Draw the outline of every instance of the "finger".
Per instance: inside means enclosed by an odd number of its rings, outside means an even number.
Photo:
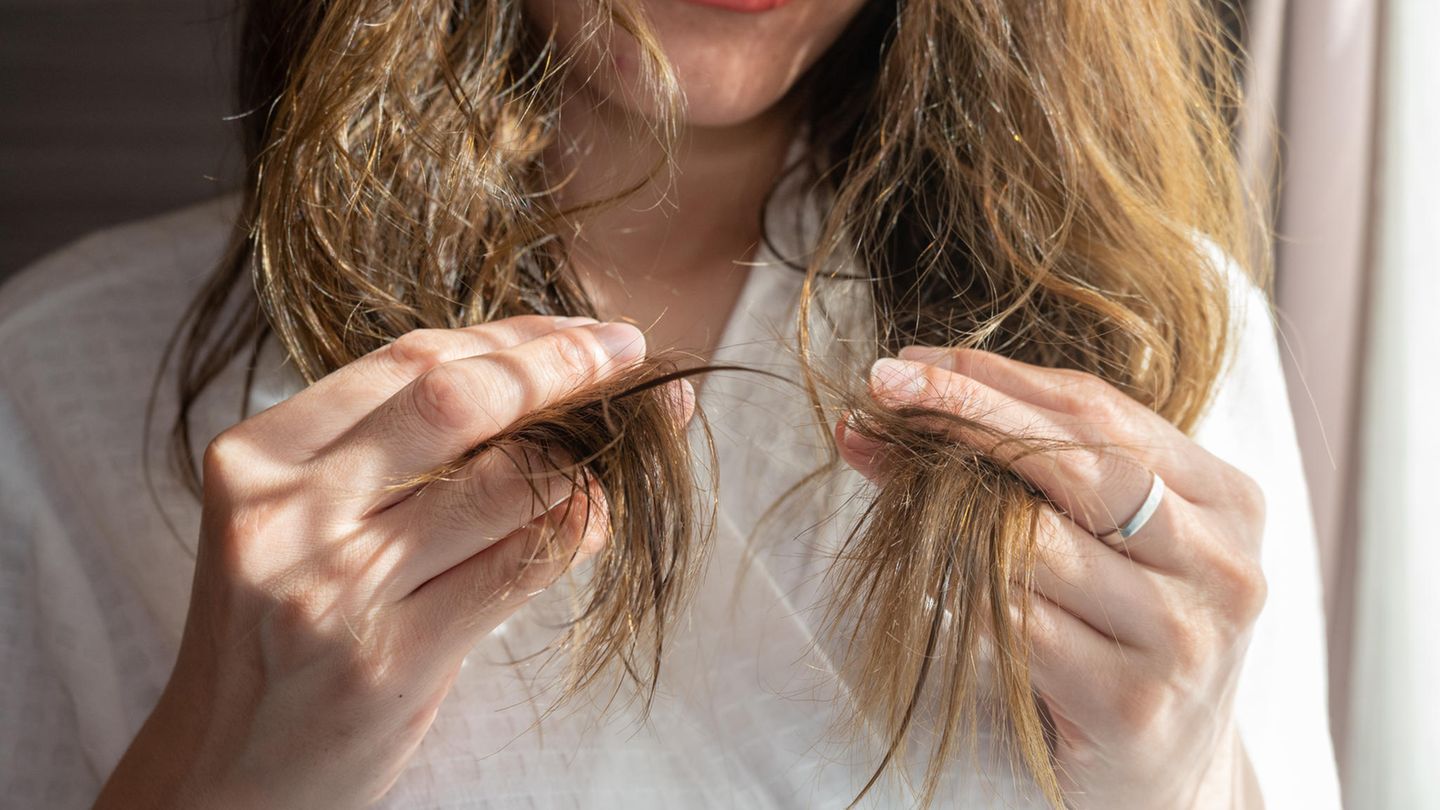
[[[480,637],[493,630],[524,603],[549,586],[572,565],[582,550],[591,553],[604,543],[604,519],[583,495],[577,495],[499,542],[424,583],[400,603],[418,632],[449,641],[460,649],[467,649]]]
[[[680,426],[687,425],[694,416],[697,400],[697,396],[693,384],[688,380],[683,378],[666,385],[664,389],[669,397],[674,409]]]
[[[284,436],[284,444],[297,455],[314,453],[417,377],[446,362],[509,348],[564,328],[595,324],[594,318],[526,315],[456,329],[417,329],[335,371],[277,405],[253,417]]]
[[[966,417],[1004,436],[1027,439],[1043,448],[1046,443],[1061,443],[1057,448],[1025,453],[1016,445],[1001,446],[998,439],[985,432],[937,419],[932,425],[952,438],[996,454],[1084,528],[1096,534],[1107,533],[1136,513],[1151,488],[1151,471],[1161,474],[1174,492],[1166,501],[1180,500],[1188,479],[1186,470],[1172,466],[1166,457],[1148,452],[1147,442],[1130,426],[1105,417],[1097,420],[1057,413],[1001,393],[973,379],[929,365],[884,358],[876,363],[870,379],[875,396],[885,403],[920,405]]]
[[[607,323],[556,331],[515,347],[445,363],[430,370],[389,398],[316,460],[355,497],[361,516],[395,503],[392,485],[440,467],[493,437],[531,411],[557,403],[585,385],[608,376],[645,354],[644,338],[637,328],[622,323]]]
[[[1153,648],[1164,642],[1152,618],[1166,608],[1168,578],[1106,545],[1064,516],[1047,507],[1041,511],[1036,539],[1036,561],[1028,585],[1035,592],[1087,624],[1099,634],[1135,647]]]
[[[489,547],[557,507],[587,487],[588,477],[584,470],[572,469],[570,460],[553,458],[538,449],[499,445],[485,450],[454,475],[432,483],[374,517],[377,542],[382,543],[391,566],[379,588],[390,598],[402,598],[423,583]]]
[[[971,378],[1006,394],[1060,413],[1080,412],[1102,398],[1108,405],[1126,409],[1127,415],[1146,420],[1146,429],[1166,432],[1178,440],[1184,435],[1165,419],[1106,383],[1097,376],[1070,369],[1059,369],[1031,364],[998,354],[977,349],[917,346],[903,347],[898,354],[901,359],[927,364]]]
[[[979,349],[907,346],[898,353],[901,359],[924,363],[967,377],[1000,392],[1056,413],[1096,422],[1108,419],[1127,429],[1127,443],[1142,445],[1155,468],[1163,467],[1177,485],[1189,482],[1182,490],[1194,503],[1210,503],[1206,494],[1230,489],[1225,484],[1224,463],[1185,435],[1175,425],[1095,375],[1069,369],[1059,369],[1031,364]]]
[[[851,414],[845,413],[837,422],[835,428],[835,439],[837,448],[842,459],[869,480],[882,483],[886,475],[885,444],[872,439],[853,429],[850,423]]]
[[[1010,607],[1011,619],[1022,628],[1029,645],[1030,678],[1034,687],[1057,714],[1081,727],[1104,727],[1108,722],[1109,707],[1113,702],[1113,690],[1123,689],[1140,654],[1097,632],[1088,624],[1056,604],[1038,595],[1028,598],[1028,610],[1024,611],[1013,601]]]

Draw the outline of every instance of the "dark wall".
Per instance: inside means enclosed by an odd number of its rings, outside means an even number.
[[[0,279],[39,256],[91,230],[159,212],[216,195],[233,186],[238,173],[239,155],[231,134],[228,75],[231,0],[0,0]]]

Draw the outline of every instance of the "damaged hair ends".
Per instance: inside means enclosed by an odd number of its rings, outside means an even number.
[[[834,562],[831,614],[844,639],[859,725],[885,740],[871,784],[904,768],[903,745],[921,725],[935,734],[917,795],[927,805],[974,725],[982,637],[992,637],[1001,691],[1000,724],[1017,759],[1056,807],[1063,805],[1041,715],[1029,688],[1024,624],[998,608],[1028,577],[1040,498],[1008,469],[1008,459],[953,445],[916,426],[920,413],[888,411],[862,394],[869,361],[912,343],[980,348],[1032,363],[1093,373],[1188,431],[1203,413],[1229,351],[1227,280],[1213,258],[1220,252],[1263,283],[1268,263],[1231,149],[1228,117],[1238,104],[1224,33],[1209,0],[873,0],[796,87],[808,150],[799,171],[827,207],[814,250],[791,258],[804,276],[798,354],[819,424],[853,411],[857,428],[895,448],[899,464]],[[249,170],[242,219],[229,256],[196,299],[173,343],[181,411],[172,432],[173,459],[194,480],[187,414],[228,363],[273,335],[309,381],[416,328],[461,326],[524,313],[591,315],[595,310],[568,268],[561,238],[568,212],[557,209],[539,157],[552,138],[569,54],[527,26],[514,0],[251,0],[242,36],[241,105]],[[666,630],[703,553],[702,521],[681,502],[693,449],[667,432],[659,367],[644,366],[620,388],[597,389],[516,428],[507,441],[561,448],[585,470],[562,468],[581,487],[593,476],[605,493],[617,542],[603,558],[568,637],[581,686],[611,662],[652,688]],[[595,37],[618,28],[638,40],[657,103],[634,132],[669,149],[679,129],[680,103],[660,47],[634,3],[589,0]],[[819,294],[846,280],[863,284],[868,303],[858,322],[826,309]],[[835,325],[841,340],[814,339],[819,324]],[[1020,452],[1056,451],[997,436]]]
[[[888,774],[913,782],[921,805],[933,803],[943,774],[976,731],[978,670],[993,667],[998,691],[997,731],[1052,805],[1063,806],[1044,715],[1029,687],[1025,602],[1038,514],[1045,501],[1008,468],[1018,453],[1066,451],[1022,436],[996,436],[984,452],[945,440],[924,425],[958,417],[937,411],[892,412],[867,396],[864,369],[909,344],[977,348],[1038,365],[1082,371],[1101,378],[1188,432],[1198,423],[1230,354],[1230,261],[1238,274],[1266,284],[1269,264],[1262,216],[1242,183],[1231,144],[1229,118],[1240,105],[1226,33],[1211,4],[1198,1],[1093,3],[1062,0],[910,0],[892,5],[875,51],[836,51],[820,64],[810,91],[811,168],[830,204],[813,254],[798,258],[806,279],[798,317],[799,351],[818,421],[831,426],[848,416],[858,431],[891,447],[889,476],[839,552],[830,573],[828,616],[843,649],[844,676],[857,705],[853,741],[883,740],[871,788]],[[859,283],[872,305],[856,319],[834,306],[830,290]],[[903,756],[907,740],[923,738],[930,750],[917,757]],[[1023,611],[1012,619],[1005,602],[1016,595]],[[971,421],[964,430],[985,437],[983,425]],[[837,81],[844,69],[866,84]]]

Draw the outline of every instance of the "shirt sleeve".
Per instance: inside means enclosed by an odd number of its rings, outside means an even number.
[[[208,208],[87,237],[21,271],[0,288],[0,443],[0,755],[0,806],[57,808],[88,807],[161,694],[174,660],[176,646],[152,603],[168,605],[187,587],[192,563],[169,532],[140,466],[145,409],[156,360],[181,307],[175,302],[190,290],[184,268],[206,266],[195,256],[214,250],[207,223],[219,210]],[[200,238],[181,240],[191,225]]]
[[[0,684],[0,796],[16,807],[87,808],[99,791],[100,781],[85,754],[73,701],[47,645],[70,645],[76,640],[65,633],[47,634],[42,626],[42,596],[37,567],[37,539],[51,522],[49,508],[25,478],[24,433],[0,390],[0,661],[4,662]]]
[[[1253,764],[1268,808],[1328,810],[1342,805],[1329,725],[1324,615],[1316,535],[1269,302],[1258,288],[1231,270],[1236,352],[1212,405],[1194,437],[1201,445],[1252,477],[1262,488],[1267,504],[1261,559],[1268,586],[1267,601],[1256,623],[1237,691],[1235,708],[1240,733]]]

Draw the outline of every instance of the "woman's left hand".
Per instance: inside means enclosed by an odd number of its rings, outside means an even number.
[[[1251,628],[1265,600],[1266,586],[1258,558],[1265,514],[1261,491],[1250,478],[1200,447],[1163,418],[1092,375],[1030,365],[981,351],[908,347],[897,360],[880,360],[872,370],[871,389],[883,403],[927,405],[978,419],[1010,435],[1057,439],[1097,449],[1071,449],[1021,458],[1011,466],[1059,508],[1045,508],[1029,602],[1032,682],[1056,724],[1055,760],[1069,806],[1077,808],[1227,808],[1260,806],[1258,788],[1233,720],[1233,699]],[[870,478],[884,478],[884,449],[842,427],[838,430],[842,457]],[[1111,545],[1099,540],[1135,515],[1151,490],[1152,472],[1163,479],[1167,490],[1153,515],[1133,537]],[[953,430],[956,441],[979,441]]]

